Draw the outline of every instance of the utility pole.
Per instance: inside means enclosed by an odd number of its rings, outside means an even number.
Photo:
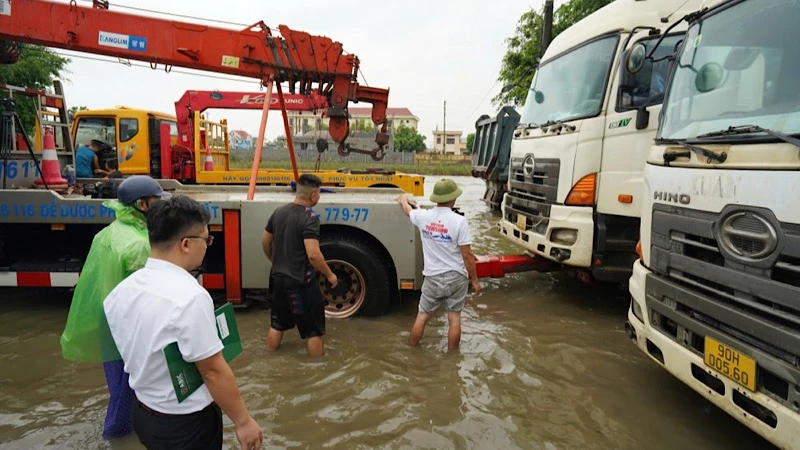
[[[446,129],[446,101],[444,101],[443,112],[443,142],[442,140],[443,145],[443,149],[442,153],[445,154],[446,152],[446,144],[447,140]]]
[[[436,137],[438,134],[438,125],[436,125],[434,134],[433,135],[433,139],[432,143],[433,147],[430,149],[432,153],[436,153]]]
[[[553,16],[554,0],[545,0],[544,9],[544,13],[543,17],[544,21],[543,28],[543,34],[541,48],[541,53],[539,56],[541,60],[541,58],[552,40]]]

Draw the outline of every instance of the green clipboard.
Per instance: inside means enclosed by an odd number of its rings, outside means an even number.
[[[201,375],[197,369],[195,363],[185,362],[175,341],[167,346],[163,350],[171,380],[179,403],[187,398],[204,383]],[[224,346],[222,353],[225,360],[229,362],[242,352],[242,346],[234,314],[234,309],[232,303],[228,303],[215,310],[215,315],[217,332]]]

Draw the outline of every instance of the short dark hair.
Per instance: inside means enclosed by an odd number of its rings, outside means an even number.
[[[210,220],[210,215],[203,205],[195,200],[183,195],[178,195],[156,202],[147,213],[147,223],[150,246],[167,244],[181,239],[195,227],[200,226],[206,226]]]
[[[111,158],[106,160],[106,163],[108,167],[114,170],[118,170],[119,166],[118,159],[116,158]]]
[[[298,179],[297,183],[301,186],[308,187],[318,188],[322,185],[322,180],[318,177],[314,175],[310,174],[302,174]]]

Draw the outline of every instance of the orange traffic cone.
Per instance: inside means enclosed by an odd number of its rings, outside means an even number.
[[[46,127],[43,139],[43,144],[41,166],[41,176],[34,181],[37,186],[43,186],[46,180],[47,186],[51,189],[60,189],[68,187],[68,182],[61,175],[60,165],[58,159],[55,147],[54,136],[50,127]]]
[[[17,133],[16,139],[17,143],[17,150],[20,151],[26,151],[28,150],[26,141],[22,133]]]
[[[210,147],[209,146],[206,150],[206,157],[204,163],[204,171],[209,172],[213,171],[214,169],[213,159]]]

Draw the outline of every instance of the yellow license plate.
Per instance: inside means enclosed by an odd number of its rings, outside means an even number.
[[[756,372],[756,364],[755,360],[707,336],[705,338],[704,363],[715,370],[750,390],[755,392]]]
[[[526,217],[521,214],[517,216],[517,226],[521,231],[525,231],[526,230],[527,222]]]

